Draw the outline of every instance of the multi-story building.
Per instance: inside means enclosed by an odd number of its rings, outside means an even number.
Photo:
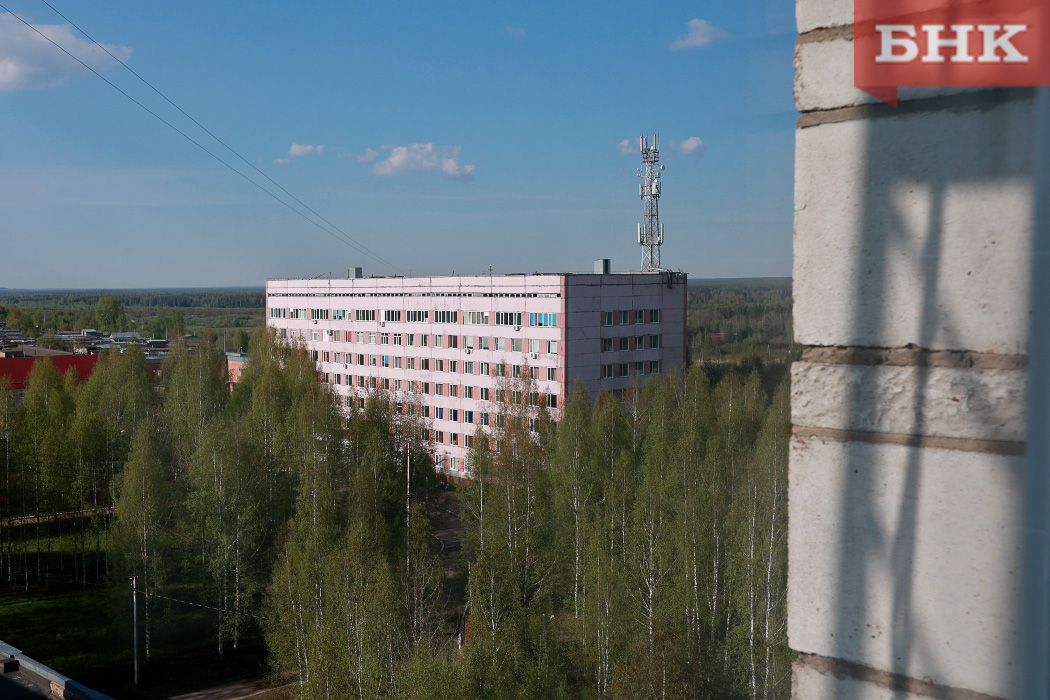
[[[472,439],[478,427],[497,426],[498,394],[506,379],[524,378],[533,380],[532,402],[548,409],[554,419],[578,380],[594,394],[602,388],[621,393],[633,380],[682,367],[686,356],[685,331],[686,274],[666,271],[646,274],[554,274],[282,280],[267,281],[267,322],[280,338],[304,343],[316,363],[322,381],[331,385],[345,407],[364,400],[370,391],[385,390],[401,405],[416,405],[429,426],[438,468],[454,476],[463,476]]]

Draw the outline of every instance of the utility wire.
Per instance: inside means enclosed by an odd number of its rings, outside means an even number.
[[[294,207],[211,151],[205,146],[135,98],[25,20],[1,3],[0,8],[12,16],[112,87],[132,102],[206,153],[218,162],[305,220],[334,238],[376,261],[397,271],[404,272],[399,268],[368,249],[289,193],[290,197],[341,234],[341,237]],[[243,161],[248,162],[239,154],[169,100],[151,85],[149,86],[201,128]],[[120,63],[130,70],[128,66],[114,56],[99,43],[88,37],[94,43]],[[287,194],[287,191],[263,173],[259,172]],[[130,71],[145,83],[150,84],[135,72]],[[255,166],[248,164],[256,170]],[[65,17],[56,11],[60,16]]]

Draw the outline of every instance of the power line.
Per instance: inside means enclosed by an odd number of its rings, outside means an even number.
[[[104,47],[85,33],[47,2],[43,0],[49,7],[84,34],[87,38],[126,68],[203,130],[298,203],[341,234],[341,237],[305,214],[224,160],[202,144],[135,98],[25,20],[0,3],[0,9],[5,11],[112,87],[132,102],[193,144],[224,166],[311,224],[357,251],[394,270],[403,273],[401,269],[365,247],[301,201],[253,165],[174,103]]]

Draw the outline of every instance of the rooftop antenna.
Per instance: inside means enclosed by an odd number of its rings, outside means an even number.
[[[654,132],[651,146],[648,136],[640,136],[639,141],[643,167],[637,170],[637,175],[642,181],[639,186],[639,193],[643,203],[643,223],[638,224],[638,243],[642,248],[641,269],[643,273],[661,270],[661,246],[663,242],[664,232],[663,226],[659,222],[659,211],[658,204],[661,193],[660,173],[665,167],[659,164],[659,134]]]

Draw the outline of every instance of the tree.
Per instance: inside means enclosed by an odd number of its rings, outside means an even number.
[[[95,306],[95,314],[96,324],[99,330],[106,332],[116,332],[123,331],[127,324],[124,308],[123,304],[119,298],[112,296],[101,296]]]

